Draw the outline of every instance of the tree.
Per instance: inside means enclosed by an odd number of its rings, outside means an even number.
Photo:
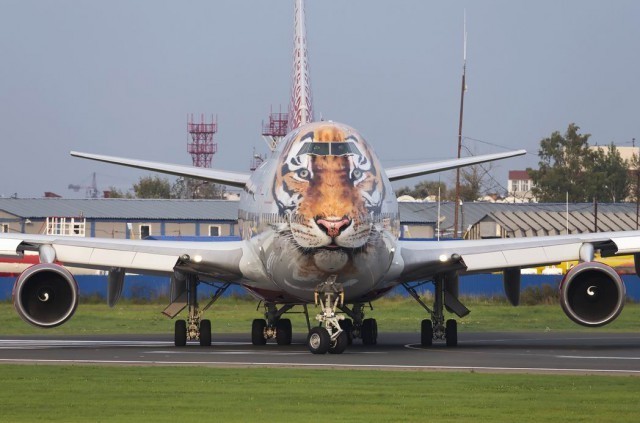
[[[136,198],[149,199],[166,199],[171,198],[171,186],[169,180],[165,178],[161,178],[157,176],[149,176],[145,177],[141,177],[137,184],[133,184],[133,190]]]
[[[133,197],[130,192],[123,193],[121,190],[115,187],[111,186],[105,193],[105,198],[133,198]]]
[[[640,180],[640,157],[634,153],[633,155],[629,162],[628,161],[630,171],[629,174],[629,196],[628,198],[632,201],[637,203],[640,199],[640,187],[638,183]]]
[[[396,193],[397,196],[405,195],[409,195],[417,199],[422,199],[427,197],[431,195],[438,196],[438,188],[440,188],[440,196],[443,200],[447,198],[448,191],[447,186],[444,182],[436,181],[431,181],[425,180],[418,183],[411,189],[408,187],[404,187],[397,190]]]
[[[541,140],[538,155],[540,159],[538,170],[531,170],[530,175],[534,183],[533,194],[540,202],[565,202],[567,192],[571,200],[575,202],[589,201],[588,195],[585,189],[588,178],[588,170],[594,161],[594,153],[589,150],[588,141],[590,134],[579,134],[579,127],[571,122],[565,134],[561,135],[558,131],[553,132],[550,137]]]
[[[478,200],[482,193],[486,192],[486,179],[491,168],[490,166],[485,169],[480,164],[463,168],[460,169],[460,199],[464,202],[470,202]],[[455,191],[452,195],[455,196]]]
[[[624,200],[628,194],[628,163],[622,160],[619,153],[612,143],[606,151],[602,149],[590,149],[588,142],[590,134],[579,134],[579,127],[572,122],[563,136],[557,131],[552,133],[550,137],[541,140],[538,155],[540,159],[538,170],[533,170],[529,172],[534,184],[533,193],[541,202],[565,202],[567,193],[571,202],[589,202],[595,198],[601,201],[615,202]]]
[[[224,186],[212,183],[212,182],[198,180],[196,179],[179,177],[171,188],[171,194],[172,198],[183,199],[223,199],[226,190]]]
[[[600,201],[613,203],[623,201],[629,196],[631,180],[628,169],[630,164],[623,160],[620,154],[613,143],[607,147],[606,154],[604,148],[598,148],[594,153],[593,162],[590,167],[588,180],[585,189],[587,198],[594,198]]]

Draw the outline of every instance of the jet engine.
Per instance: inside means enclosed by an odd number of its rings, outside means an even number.
[[[16,281],[13,290],[13,301],[17,312],[23,320],[35,326],[43,328],[52,328],[60,325],[72,317],[77,307],[78,299],[78,286],[72,274],[62,266],[50,263],[41,263],[30,267],[21,274]]]
[[[625,285],[615,270],[609,266],[598,262],[584,262],[575,266],[567,272],[560,286],[560,300],[563,310],[567,316],[575,322],[583,326],[594,327],[606,325],[616,319],[622,310],[626,294]]]

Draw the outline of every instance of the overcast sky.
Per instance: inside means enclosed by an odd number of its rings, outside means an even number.
[[[293,12],[293,0],[195,1],[60,1],[0,0],[0,196],[41,197],[46,190],[68,197],[83,197],[67,189],[68,183],[89,185],[92,172],[97,172],[98,188],[118,187],[125,190],[147,173],[70,157],[71,150],[188,164],[186,120],[189,113],[219,116],[218,151],[213,160],[213,167],[247,172],[253,149],[267,152],[259,130],[272,105],[287,107],[290,89]],[[594,143],[628,146],[634,137],[640,141],[640,45],[640,1],[537,1],[309,0],[306,4],[311,73],[316,116],[347,123],[363,133],[386,166],[455,157],[456,150],[462,64],[463,10],[467,15],[468,47],[464,129],[465,145],[475,154],[525,148],[533,154],[500,163],[495,170],[496,177],[505,187],[507,170],[536,166],[539,140],[575,121]],[[480,143],[469,138],[484,140],[497,146]]]

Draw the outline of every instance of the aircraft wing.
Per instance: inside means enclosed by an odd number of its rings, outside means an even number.
[[[435,162],[431,162],[394,167],[386,169],[386,173],[390,181],[394,181],[443,171],[486,162],[498,160],[526,154],[526,150],[518,150],[509,152],[453,159]]]
[[[623,232],[607,232],[557,236],[457,241],[419,241],[401,240],[399,244],[404,267],[400,277],[401,282],[428,280],[438,273],[455,270],[465,273],[476,273],[498,271],[510,268],[524,268],[575,260],[591,261],[594,250],[600,250],[603,256],[635,254],[640,253],[640,231],[627,231]]]
[[[0,256],[18,257],[26,251],[35,251],[39,252],[41,262],[59,262],[68,266],[107,270],[118,268],[135,273],[170,275],[177,269],[187,270],[210,276],[219,280],[233,282],[241,278],[240,261],[245,245],[244,241],[198,242],[180,241],[134,240],[65,237],[42,235],[18,234],[3,234],[0,238]]]
[[[227,171],[189,166],[147,161],[132,159],[109,156],[84,153],[72,151],[70,153],[72,156],[131,167],[141,169],[154,171],[173,175],[200,179],[240,188],[244,188],[250,177],[249,173]]]

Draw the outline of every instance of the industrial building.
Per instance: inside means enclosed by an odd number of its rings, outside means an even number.
[[[140,239],[149,236],[238,236],[238,201],[218,200],[161,200],[139,199],[64,199],[58,198],[24,199],[0,198],[0,232],[42,234],[129,239]],[[599,204],[595,208],[593,203],[563,204],[540,204],[534,203],[514,204],[475,202],[463,204],[460,209],[459,231],[468,239],[499,238],[555,235],[600,231],[614,231],[635,230],[638,226],[637,208],[635,203]],[[399,202],[401,236],[405,238],[425,238],[450,237],[453,231],[454,211],[453,203],[413,202]]]
[[[0,232],[24,233],[130,239],[140,239],[149,236],[231,236],[238,235],[237,220],[238,201],[221,200],[161,200],[139,199],[10,199],[2,198],[0,202]]]

